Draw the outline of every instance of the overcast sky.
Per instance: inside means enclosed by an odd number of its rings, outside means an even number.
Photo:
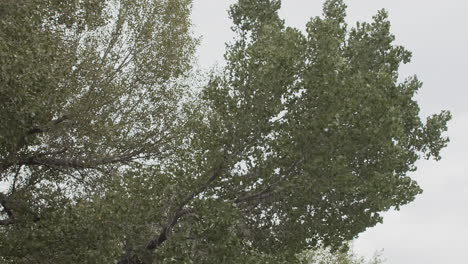
[[[448,134],[451,140],[447,149],[442,153],[443,158],[440,162],[420,160],[418,171],[412,174],[424,190],[423,194],[418,196],[414,202],[404,207],[399,212],[389,212],[385,214],[384,223],[367,230],[354,243],[356,251],[360,254],[370,256],[377,250],[383,249],[388,264],[406,264],[410,263],[435,264],[463,264],[468,263],[468,179],[468,91],[467,87],[468,65],[468,0],[347,0],[348,10],[348,25],[354,25],[356,21],[369,21],[377,10],[384,8],[388,11],[397,43],[404,46],[413,52],[413,61],[401,68],[401,77],[416,74],[425,83],[417,96],[423,118],[444,109],[450,110],[453,115]],[[223,64],[224,43],[231,40],[230,23],[226,12],[232,0],[194,0],[193,20],[196,35],[203,36],[201,45],[198,52],[200,65],[205,68],[209,68],[216,63]],[[283,0],[280,15],[286,20],[286,24],[302,29],[310,17],[320,15],[323,0]]]

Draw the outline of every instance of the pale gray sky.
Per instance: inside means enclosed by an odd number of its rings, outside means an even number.
[[[423,160],[419,162],[419,170],[412,175],[424,189],[424,193],[416,198],[414,202],[404,207],[398,212],[385,213],[384,223],[367,230],[354,242],[357,253],[369,256],[376,250],[384,249],[384,254],[389,264],[442,264],[467,264],[468,240],[468,121],[468,88],[465,80],[468,75],[468,0],[347,0],[348,10],[348,24],[353,25],[357,21],[369,20],[379,9],[384,8],[389,12],[393,32],[396,36],[396,42],[413,51],[413,62],[401,68],[401,77],[416,74],[425,83],[417,96],[424,117],[444,109],[451,110],[454,119],[449,123],[450,144],[443,152],[443,159],[439,162]],[[194,0],[193,21],[195,25],[195,34],[204,36],[198,53],[200,65],[208,69],[217,62],[222,65],[225,46],[225,42],[231,40],[230,23],[226,11],[233,0]],[[288,25],[302,29],[310,17],[320,15],[323,0],[283,0],[283,6],[280,13]]]

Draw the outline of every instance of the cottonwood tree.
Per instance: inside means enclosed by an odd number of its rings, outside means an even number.
[[[410,203],[421,190],[407,174],[416,169],[415,162],[421,157],[440,159],[439,153],[449,140],[442,135],[451,116],[447,111],[434,115],[423,122],[413,95],[422,86],[415,76],[399,82],[398,65],[410,62],[411,53],[394,43],[386,13],[382,10],[368,23],[359,23],[350,29],[345,22],[345,4],[339,0],[325,1],[323,16],[311,19],[305,33],[285,25],[278,15],[280,0],[240,0],[229,9],[237,39],[227,47],[225,68],[210,77],[206,85],[196,90],[189,76],[196,41],[190,35],[190,0],[129,0],[19,1],[7,0],[0,3],[0,99],[0,179],[5,187],[1,193],[0,244],[1,262],[10,263],[289,263],[296,261],[298,252],[321,245],[336,248],[382,220],[380,213]]]
[[[361,256],[358,256],[354,251],[349,249],[347,245],[341,249],[337,251],[333,251],[328,248],[321,248],[314,250],[308,250],[298,255],[301,264],[381,264],[386,263],[385,259],[382,256],[382,252],[375,252],[373,256],[367,259]]]

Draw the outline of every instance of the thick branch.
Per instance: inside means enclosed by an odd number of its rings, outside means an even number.
[[[15,223],[16,222],[12,219],[7,219],[3,220],[0,220],[0,226],[3,225],[10,225]]]
[[[210,185],[215,180],[220,177],[223,169],[223,164],[214,169],[213,173],[209,179],[195,191],[186,196],[182,201],[179,206],[176,210],[172,218],[169,219],[167,224],[163,228],[162,232],[156,237],[149,242],[146,247],[147,250],[155,250],[160,245],[165,242],[172,231],[172,229],[177,223],[179,219],[183,216],[192,212],[192,209],[184,209],[184,207],[198,195],[206,190]]]
[[[250,202],[256,200],[260,200],[268,198],[272,196],[275,192],[268,187],[268,188],[265,189],[259,192],[251,194],[241,197],[236,198],[234,201],[235,204],[239,204],[245,202]]]
[[[185,197],[176,209],[173,215],[169,218],[167,222],[163,227],[160,233],[148,242],[145,247],[145,250],[152,251],[156,250],[160,246],[166,241],[167,241],[171,233],[173,228],[183,216],[193,213],[193,209],[184,207],[191,202],[195,197],[205,191],[216,179],[220,178],[222,172],[224,168],[224,163],[222,163],[212,171],[212,174],[207,181],[203,184],[196,190]],[[133,257],[126,254],[122,258],[117,264],[122,264],[133,263],[131,259]]]
[[[283,171],[282,176],[262,190],[257,192],[247,194],[244,196],[239,197],[233,200],[232,202],[238,205],[242,203],[248,203],[253,201],[257,201],[265,199],[272,197],[275,193],[278,193],[281,189],[282,188],[277,186],[282,182],[282,180],[288,178],[286,177],[290,177],[296,167],[304,161],[304,159],[302,158],[292,163],[287,169]]]
[[[17,151],[24,147],[27,143],[27,137],[33,135],[47,132],[50,128],[51,127],[59,124],[69,119],[68,115],[64,115],[60,117],[51,121],[45,126],[39,127],[41,126],[35,126],[32,128],[26,131],[19,139],[17,143],[16,150]],[[21,164],[13,162],[8,160],[8,161],[2,160],[4,161],[0,161],[0,173],[6,170],[12,166],[15,165],[21,165]]]
[[[145,248],[145,249],[150,250],[154,250],[158,247],[164,242],[168,239],[168,237],[172,231],[172,228],[176,225],[180,218],[181,218],[186,215],[193,213],[193,209],[185,209],[178,211],[166,225],[163,229],[161,233],[147,244]]]
[[[70,118],[66,115],[64,115],[60,117],[49,122],[51,123],[45,127],[42,127],[36,126],[26,132],[26,136],[27,136],[39,133],[43,133],[47,131],[48,129],[48,127],[54,126],[59,124],[66,120],[67,120]]]
[[[4,210],[10,219],[13,219],[14,216],[12,211],[9,205],[8,204],[9,197],[3,193],[0,193],[0,204],[3,206]]]
[[[184,216],[192,213],[194,211],[191,209],[184,209],[177,212],[171,219],[163,228],[160,234],[153,239],[148,242],[144,249],[147,250],[152,251],[156,249],[166,241],[172,231],[172,228],[176,225],[180,218]],[[141,263],[136,256],[132,255],[132,250],[126,247],[126,252],[122,258],[121,258],[117,264],[136,264]]]
[[[45,165],[53,167],[59,167],[80,169],[91,168],[95,168],[101,165],[117,163],[129,162],[135,159],[138,154],[136,153],[134,154],[130,154],[117,156],[113,156],[105,158],[100,159],[88,160],[75,159],[71,158],[67,159],[54,158],[44,157],[39,157],[37,156],[18,160],[16,164],[19,165],[25,165],[29,166],[38,165]]]
[[[7,214],[8,218],[9,219],[0,220],[0,225],[6,225],[13,224],[17,221],[19,214],[20,213],[24,213],[33,217],[33,221],[36,222],[40,220],[40,217],[34,212],[29,208],[26,206],[19,204],[10,197],[3,193],[0,193],[0,203],[3,207],[3,211]]]

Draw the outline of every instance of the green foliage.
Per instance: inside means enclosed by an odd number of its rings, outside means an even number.
[[[381,252],[377,252],[372,258],[367,260],[363,257],[357,256],[354,252],[350,250],[332,251],[326,248],[321,248],[314,250],[308,250],[304,252],[299,255],[300,263],[305,264],[382,264],[386,261],[381,257]]]
[[[415,76],[398,83],[398,65],[410,62],[411,53],[400,46],[395,46],[386,13],[380,11],[370,23],[360,23],[350,29],[345,22],[345,4],[339,0],[326,0],[323,16],[311,19],[305,33],[289,27],[278,16],[280,1],[240,0],[229,10],[237,37],[226,53],[227,66],[219,74],[213,74],[203,88],[196,90],[190,76],[195,40],[191,37],[189,16],[191,4],[190,0],[126,0],[22,1],[5,0],[0,3],[0,179],[5,188],[0,193],[0,262],[12,263],[298,263],[297,253],[321,245],[335,249],[382,220],[379,213],[411,202],[422,189],[406,174],[416,169],[414,164],[420,156],[440,158],[440,151],[449,141],[442,135],[450,118],[449,112],[433,115],[422,123],[414,94],[422,85]]]

